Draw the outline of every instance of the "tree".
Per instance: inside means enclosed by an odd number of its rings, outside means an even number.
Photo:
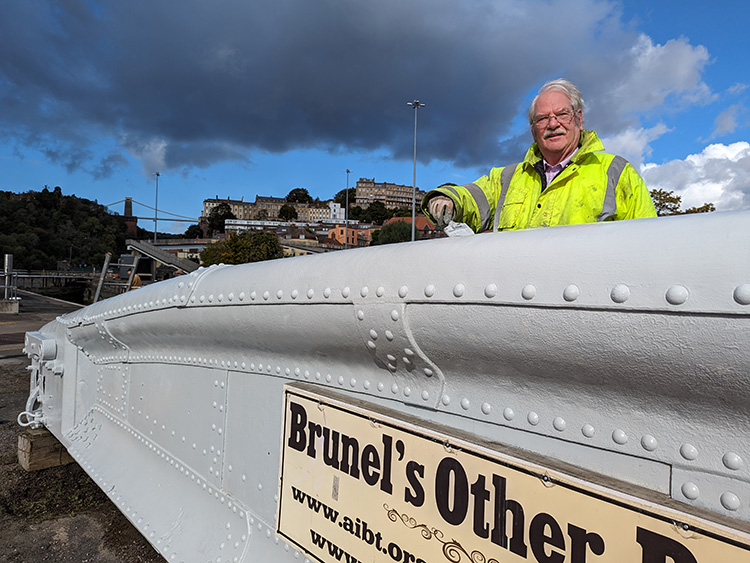
[[[277,237],[273,233],[259,232],[247,233],[233,233],[227,238],[216,242],[206,247],[200,255],[203,265],[208,266],[214,264],[238,264],[275,259],[283,257],[283,251]]]
[[[262,221],[266,221],[268,218],[268,211],[265,209],[260,209],[256,214],[256,220]]]
[[[400,220],[396,220],[383,226],[379,231],[377,237],[374,236],[372,244],[386,244],[410,241],[411,239],[411,226],[410,222]]]
[[[375,201],[367,207],[360,216],[360,220],[377,224],[382,224],[393,216],[393,211],[387,208],[383,202],[379,201]]]
[[[684,211],[680,211],[681,197],[672,191],[667,191],[659,189],[650,190],[650,194],[655,206],[658,216],[663,216],[684,214],[703,213],[715,211],[715,206],[711,203],[705,203],[699,207],[692,207]]]
[[[294,188],[287,194],[286,199],[287,202],[305,203],[312,203],[313,199],[306,188]]]
[[[229,204],[223,201],[211,209],[208,216],[208,221],[209,227],[212,233],[217,232],[223,233],[225,230],[225,221],[228,219],[236,219],[236,217],[233,213]]]
[[[296,210],[291,204],[285,204],[280,207],[279,213],[279,217],[280,219],[289,221],[298,219],[298,214]]]
[[[186,238],[201,238],[203,235],[202,229],[201,229],[199,224],[195,224],[189,226],[186,230],[183,236]]]
[[[711,203],[705,203],[699,207],[692,207],[685,210],[683,214],[704,213],[709,212],[713,212],[716,210],[714,205]]]
[[[346,192],[347,192],[346,188],[341,190],[335,195],[333,199],[335,203],[339,203],[342,207],[346,207]],[[353,188],[349,188],[349,194],[348,199],[349,205],[354,204],[356,199],[356,187],[351,187]]]

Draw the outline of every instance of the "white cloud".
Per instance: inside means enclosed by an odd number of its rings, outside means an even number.
[[[731,106],[717,116],[714,122],[715,128],[710,138],[714,138],[723,134],[734,132],[737,127],[738,114],[741,106],[736,104]]]
[[[661,165],[653,163],[646,164],[641,167],[641,173],[649,188],[672,191],[681,196],[683,209],[708,203],[713,203],[717,210],[723,211],[750,208],[750,143],[742,141],[727,145],[723,144],[713,144],[706,147],[701,153],[688,155],[684,160],[674,160]]]
[[[651,148],[650,143],[670,130],[662,122],[651,128],[629,128],[613,135],[601,138],[607,152],[621,155],[637,168],[643,163],[645,159],[651,156]]]
[[[686,104],[690,105],[709,102],[713,97],[708,86],[701,80],[701,74],[709,58],[708,50],[701,45],[693,46],[684,38],[669,40],[663,45],[653,43],[650,37],[641,35],[628,54],[630,68],[621,84],[612,94],[620,100],[617,106],[622,111],[644,112],[664,104],[668,96],[672,96],[681,105]]]

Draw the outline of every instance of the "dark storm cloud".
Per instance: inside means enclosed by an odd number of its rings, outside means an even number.
[[[420,158],[440,158],[466,167],[522,157],[530,139],[523,123],[529,93],[545,80],[563,75],[580,83],[588,98],[603,95],[602,81],[631,64],[625,53],[636,39],[621,30],[617,15],[606,2],[547,0],[456,2],[452,0],[382,0],[378,2],[343,0],[94,1],[52,2],[13,0],[0,4],[0,130],[21,145],[55,147],[51,158],[63,159],[67,166],[83,166],[89,140],[103,136],[117,140],[123,150],[142,158],[156,146],[167,167],[206,166],[218,161],[248,159],[254,149],[281,152],[291,149],[315,147],[330,150],[382,149],[391,154],[410,154],[412,111],[405,103],[416,97],[429,106],[420,113]],[[89,165],[94,174],[105,175],[122,161],[112,154],[107,161]]]

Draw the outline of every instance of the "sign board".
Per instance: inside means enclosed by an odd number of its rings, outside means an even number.
[[[284,423],[276,533],[299,547],[314,559],[322,562],[469,563],[585,563],[608,562],[676,563],[750,562],[750,538],[747,534],[607,488],[458,439],[407,420],[380,407],[352,403],[302,386],[286,385],[284,395]]]

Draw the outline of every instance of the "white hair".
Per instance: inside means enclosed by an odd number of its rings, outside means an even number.
[[[532,101],[530,105],[528,116],[530,124],[533,124],[536,103],[540,95],[548,91],[559,91],[564,93],[568,98],[575,113],[582,112],[584,106],[584,102],[580,90],[573,84],[569,81],[561,78],[547,82],[541,87],[538,93]]]

